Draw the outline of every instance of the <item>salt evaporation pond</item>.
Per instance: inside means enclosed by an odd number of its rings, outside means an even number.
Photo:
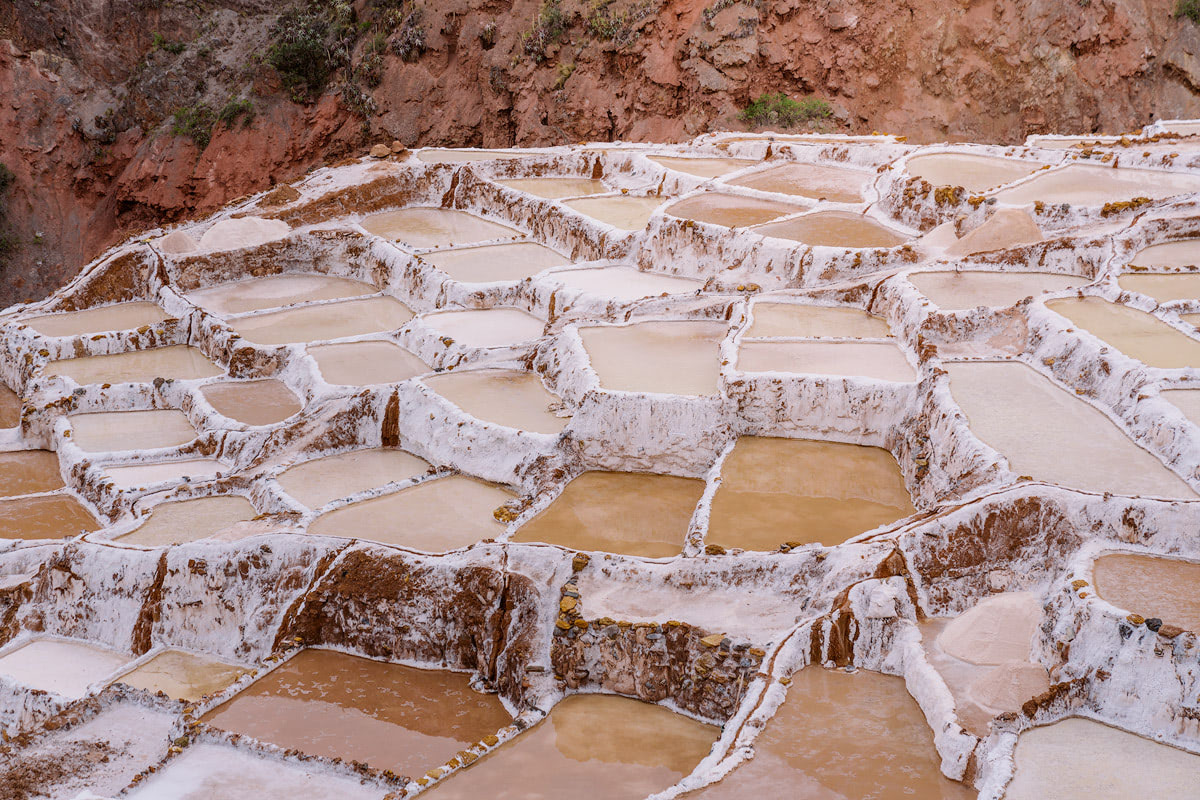
[[[352,279],[319,274],[283,274],[245,280],[233,281],[189,292],[184,296],[191,302],[215,314],[223,316],[282,307],[299,303],[353,298],[377,293],[378,289],[373,285]]]
[[[625,697],[586,694],[569,696],[557,703],[544,720],[431,790],[433,800],[478,800],[556,800],[575,797],[591,800],[638,800],[672,786],[688,774],[707,755],[720,730],[661,707]]]
[[[1183,798],[1196,796],[1197,778],[1200,774],[1200,756],[1087,719],[1069,718],[1053,724],[1027,730],[1020,735],[1015,750],[1015,773],[1003,796],[1007,800],[1123,800],[1134,798]]]
[[[205,231],[196,245],[196,249],[202,251],[219,251],[253,247],[286,237],[290,231],[288,223],[282,220],[253,217],[234,217],[218,221]]]
[[[416,155],[419,160],[426,163],[438,164],[445,163],[463,163],[496,160],[513,160],[531,156],[530,152],[516,152],[501,150],[428,148],[419,150]]]
[[[622,326],[579,327],[578,331],[591,364],[598,377],[601,388],[611,391],[647,392],[698,396],[715,395],[719,390],[720,363],[718,346],[728,331],[726,323],[709,321],[655,321]]]
[[[230,324],[233,330],[247,340],[258,344],[277,345],[328,340],[397,330],[414,317],[409,308],[395,298],[384,296],[297,307],[238,318]]]
[[[175,345],[121,353],[73,358],[53,361],[45,366],[44,375],[70,378],[80,385],[107,383],[149,383],[159,377],[178,380],[194,380],[208,378],[223,374],[224,370],[208,359],[202,351],[189,345]]]
[[[631,301],[652,296],[689,293],[700,290],[705,282],[695,279],[661,274],[626,266],[608,266],[557,271],[547,276],[548,280],[601,297],[622,301]]]
[[[124,796],[136,800],[286,800],[305,798],[336,798],[340,800],[382,800],[383,791],[363,784],[358,778],[319,772],[310,772],[294,762],[250,755],[242,749],[209,743],[198,743],[191,746]]]
[[[402,381],[429,372],[429,367],[414,354],[390,342],[382,341],[366,341],[307,346],[307,353],[315,359],[323,380],[334,385],[368,386]]]
[[[21,405],[21,398],[5,384],[0,383],[0,429],[16,427],[20,423]]]
[[[665,213],[677,218],[686,219],[727,227],[742,227],[761,224],[787,215],[802,212],[806,208],[773,201],[716,192],[705,192],[677,202],[667,207]]]
[[[1080,164],[1073,163],[1064,167],[1042,172],[1026,181],[992,195],[1000,202],[1016,205],[1025,205],[1040,201],[1049,204],[1066,204],[1082,206],[1100,206],[1106,203],[1124,201],[1137,197],[1145,197],[1155,200],[1200,190],[1200,175]]]
[[[122,544],[150,547],[173,546],[212,537],[238,523],[248,521],[257,516],[257,510],[246,498],[232,495],[203,497],[194,499],[161,503],[153,508],[150,515],[139,527],[117,539]]]
[[[470,415],[482,421],[530,432],[553,435],[560,433],[569,422],[569,417],[557,415],[551,411],[551,407],[562,407],[562,401],[546,389],[536,374],[517,370],[499,369],[482,369],[442,373],[426,377],[422,380],[429,388]]]
[[[166,649],[134,669],[120,676],[116,681],[152,693],[162,692],[172,699],[197,702],[204,696],[217,694],[251,671],[245,667],[227,663],[210,657],[178,650]]]
[[[1200,389],[1173,389],[1171,390],[1161,390],[1160,396],[1179,409],[1194,424],[1200,427]]]
[[[759,163],[755,160],[730,158],[703,158],[660,156],[648,156],[649,160],[671,170],[704,178],[714,178],[734,172]]]
[[[1167,242],[1152,245],[1141,250],[1130,260],[1132,265],[1150,268],[1185,268],[1200,265],[1200,239],[1186,239],[1177,241]]]
[[[864,532],[916,513],[894,456],[883,448],[828,442],[770,437],[740,436],[721,468],[721,482],[713,500],[707,542],[750,550],[776,551],[784,543],[819,543],[831,547]]]
[[[858,170],[813,164],[789,163],[729,181],[729,185],[740,186],[761,191],[792,195],[818,200],[846,203],[859,203],[863,201],[863,189],[875,177],[870,173]]]
[[[598,197],[569,200],[566,204],[577,211],[599,221],[627,231],[641,231],[646,227],[655,210],[663,203],[663,198],[656,197],[613,196]]]
[[[251,426],[272,425],[281,422],[299,412],[303,407],[300,400],[284,382],[273,379],[245,381],[230,381],[208,384],[202,387],[200,391],[217,412],[228,418]]]
[[[63,312],[29,317],[19,320],[41,335],[51,337],[63,337],[114,331],[131,330],[162,322],[170,318],[159,306],[152,302],[136,301],[69,312]]]
[[[976,193],[1004,185],[1029,175],[1041,168],[1042,164],[996,156],[959,153],[934,153],[910,158],[906,163],[906,170],[909,175],[922,179],[935,186],[960,186],[969,192]]]
[[[935,305],[945,311],[966,311],[980,307],[1003,308],[1011,306],[1027,297],[1073,289],[1089,283],[1087,278],[1049,273],[971,271],[939,271],[911,273],[906,278]]]
[[[320,516],[308,528],[309,534],[362,539],[401,546],[427,552],[442,552],[465,547],[487,538],[495,538],[505,531],[492,515],[496,508],[514,498],[511,493],[499,487],[460,475],[453,475],[424,482],[391,494],[341,507]]]
[[[441,270],[457,281],[470,283],[500,281],[518,281],[530,278],[546,269],[571,263],[571,259],[543,245],[529,242],[510,243],[458,249],[427,254],[421,258]]]
[[[361,450],[323,457],[290,467],[278,476],[277,480],[285,492],[306,507],[316,509],[331,501],[396,482],[403,482],[426,474],[431,466],[427,462],[402,450],[388,448]]]
[[[870,248],[890,248],[904,243],[909,237],[903,233],[884,226],[864,215],[838,211],[825,211],[807,214],[788,220],[766,224],[754,228],[755,232],[765,236],[796,241],[813,246],[824,246],[853,249]]]
[[[680,555],[692,515],[706,486],[703,480],[655,474],[588,471],[574,478],[551,504],[519,528],[511,540],[518,542],[545,542],[576,550],[612,552],[651,558],[660,558]]]
[[[973,434],[1007,458],[1011,472],[1085,491],[1195,499],[1196,494],[1153,455],[1139,447],[1103,413],[1058,386],[1022,362],[945,363],[954,400],[963,409]]]
[[[370,233],[402,242],[413,248],[431,248],[454,244],[465,244],[500,239],[509,239],[519,236],[520,232],[508,226],[486,220],[475,215],[460,210],[426,207],[413,207],[367,216],[360,225]]]
[[[496,696],[472,691],[466,674],[391,664],[328,650],[306,649],[203,717],[203,721],[218,728],[311,755],[359,761],[381,770],[389,769],[398,774],[417,777],[447,761],[459,751],[510,724],[512,719]]]
[[[164,482],[177,482],[185,479],[192,480],[205,480],[231,471],[230,466],[218,460],[206,458],[143,463],[102,467],[105,474],[119,488],[126,489],[145,487]]]
[[[60,473],[58,457],[54,452],[43,450],[0,452],[0,498],[52,491],[63,487],[64,483]]]
[[[973,800],[977,794],[962,784],[947,779],[940,773],[940,760],[928,725],[920,708],[906,690],[904,679],[861,670],[852,674],[811,665],[793,674],[784,702],[753,743],[754,755],[714,785],[683,796],[697,800],[744,800],[748,798],[802,798],[816,800],[897,800],[908,797],[924,800]]]
[[[199,435],[186,416],[180,410],[153,410],[85,413],[69,415],[73,442],[84,451],[94,452],[146,450],[180,446],[193,440]]]
[[[1141,361],[1149,366],[1168,369],[1200,366],[1200,340],[1194,339],[1172,327],[1151,314],[1098,298],[1086,297],[1054,300],[1046,302],[1047,307],[1130,357]]]
[[[1180,559],[1134,554],[1107,554],[1096,559],[1093,565],[1093,581],[1098,595],[1118,608],[1135,613],[1147,619],[1157,618],[1168,624],[1194,632],[1200,631],[1200,564]]]
[[[107,677],[132,659],[128,655],[85,642],[48,638],[35,639],[0,657],[0,675],[7,676],[28,687],[56,694],[69,699],[77,699],[85,696],[90,685]]]
[[[1144,294],[1162,303],[1184,300],[1193,300],[1200,299],[1200,274],[1163,274],[1127,273],[1118,277],[1118,284],[1123,290]]]
[[[545,322],[517,308],[490,308],[455,311],[442,311],[424,315],[423,320],[439,333],[464,346],[481,348],[510,346],[538,339],[544,334]]]
[[[752,323],[745,333],[744,337],[794,337],[885,338],[892,334],[885,320],[855,308],[829,307],[798,303],[756,301],[751,305]]]
[[[0,539],[16,540],[57,539],[76,536],[82,533],[99,529],[101,525],[91,513],[71,495],[44,495],[11,499],[0,499]]]
[[[894,382],[915,382],[918,376],[900,348],[892,342],[791,341],[781,340],[751,340],[741,341],[736,364],[738,370],[750,373],[776,372],[847,377],[861,377]]]
[[[538,177],[536,178],[510,179],[496,181],[501,185],[538,197],[549,199],[558,199],[608,193],[610,189],[602,180],[573,177]]]

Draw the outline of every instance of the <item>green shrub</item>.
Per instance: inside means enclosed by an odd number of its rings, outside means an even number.
[[[810,97],[797,101],[783,93],[763,93],[739,113],[739,118],[754,126],[777,126],[786,128],[830,117],[833,112],[828,102],[820,98]]]
[[[216,120],[213,111],[207,104],[201,103],[197,105],[181,108],[175,111],[173,117],[172,132],[178,136],[189,136],[203,151],[211,141],[212,130]]]
[[[543,0],[529,30],[521,35],[525,52],[532,57],[535,63],[540,63],[545,60],[547,49],[559,40],[566,31],[568,26],[567,14],[561,9],[561,0]]]
[[[281,15],[271,30],[272,42],[267,51],[265,61],[277,71],[284,85],[291,93],[293,99],[299,102],[312,101],[321,94],[329,78],[332,69],[326,43],[329,28],[328,19],[318,11],[295,7]]]
[[[160,49],[173,54],[181,54],[186,48],[186,43],[180,42],[170,42],[165,39],[158,31],[152,33],[152,49]]]
[[[615,0],[592,0],[587,21],[588,32],[597,39],[604,41],[613,41],[619,46],[623,47],[637,40],[640,34],[639,24],[657,10],[658,5],[657,0],[645,0],[624,11],[615,11],[611,8]]]
[[[1177,0],[1174,12],[1175,17],[1185,16],[1195,23],[1200,23],[1200,0]]]
[[[217,114],[217,120],[222,123],[228,128],[233,128],[236,122],[240,117],[243,127],[247,127],[252,123],[256,113],[253,103],[249,98],[243,99],[230,99]]]
[[[0,162],[0,197],[2,197],[12,185],[15,180],[15,174],[2,162]]]

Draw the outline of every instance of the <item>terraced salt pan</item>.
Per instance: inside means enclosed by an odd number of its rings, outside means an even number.
[[[1151,314],[1098,298],[1087,297],[1053,300],[1046,303],[1047,307],[1134,359],[1138,359],[1149,366],[1168,369],[1200,366],[1200,340],[1194,339],[1168,325]]]
[[[1128,273],[1118,277],[1118,285],[1126,291],[1137,292],[1152,297],[1161,303],[1183,300],[1193,300],[1200,299],[1200,274],[1162,274]]]
[[[495,695],[478,693],[469,688],[469,675],[386,663],[332,651],[311,649],[303,651],[203,717],[204,723],[308,754],[367,763],[374,767],[416,777],[445,762],[459,751],[511,723],[511,718]]]
[[[1193,267],[1200,264],[1200,239],[1187,239],[1178,241],[1168,242],[1152,245],[1141,250],[1133,258],[1130,263],[1133,265],[1151,268],[1176,268]]]
[[[548,199],[558,199],[607,193],[612,190],[603,181],[595,179],[568,177],[540,177],[536,178],[515,179],[496,181],[502,185],[532,195]]]
[[[236,319],[231,324],[234,331],[249,341],[260,344],[277,345],[328,340],[397,330],[414,317],[408,307],[394,298],[385,296],[341,301],[311,306],[305,306],[264,313]]]
[[[336,798],[340,800],[381,800],[385,792],[363,784],[357,779],[310,771],[294,763],[253,756],[242,750],[220,745],[202,743],[193,745],[126,795],[134,800],[293,800],[297,798]]]
[[[416,155],[419,160],[426,163],[462,163],[495,160],[513,160],[528,157],[533,153],[525,152],[516,152],[501,150],[443,149],[431,148],[419,150]]]
[[[1164,390],[1159,393],[1163,398],[1182,411],[1187,418],[1195,425],[1200,426],[1200,389],[1179,389],[1177,390]]]
[[[316,362],[323,379],[330,384],[364,386],[399,382],[429,372],[429,367],[412,353],[390,342],[375,341],[309,345],[306,349]]]
[[[909,797],[925,800],[967,800],[977,795],[966,786],[943,777],[931,733],[919,706],[907,692],[903,679],[860,670],[853,674],[810,666],[792,675],[786,699],[754,742],[754,757],[733,770],[718,784],[683,796],[692,800],[743,800],[747,798],[810,798],[823,800],[862,799],[893,800]]]
[[[652,558],[674,557],[681,552],[692,515],[704,491],[704,481],[664,475],[591,471],[574,478],[551,504],[519,528],[511,540],[518,542],[547,542],[574,550],[613,552]]]
[[[205,480],[232,471],[229,465],[214,459],[190,459],[121,466],[109,466],[103,467],[105,474],[120,488],[146,487],[163,482],[177,482],[185,479],[196,480]]]
[[[1097,558],[1093,565],[1093,582],[1100,597],[1117,607],[1139,615],[1147,619],[1157,618],[1168,624],[1195,632],[1200,631],[1200,564],[1178,559],[1132,554],[1108,554]]]
[[[95,452],[144,450],[178,446],[192,441],[199,435],[186,416],[179,410],[157,410],[85,413],[69,415],[73,442],[84,451]]]
[[[162,308],[152,302],[136,301],[75,311],[28,317],[21,321],[43,336],[62,337],[122,330],[130,330],[158,323],[170,318]]]
[[[578,329],[591,364],[602,388],[611,391],[650,392],[686,395],[712,395],[718,393],[720,368],[718,347],[728,330],[726,323],[705,321],[658,321],[621,326],[583,327]]]
[[[758,226],[753,230],[761,235],[796,241],[813,246],[825,246],[855,249],[864,248],[889,248],[904,243],[909,237],[902,233],[886,227],[863,215],[838,211],[826,211],[807,214],[788,220]]]
[[[484,369],[443,373],[426,377],[422,380],[428,387],[470,415],[483,421],[531,432],[554,435],[560,433],[569,422],[569,417],[559,416],[550,409],[563,407],[561,400],[546,389],[534,373],[504,369]]]
[[[159,377],[180,380],[194,380],[208,378],[223,374],[224,370],[208,359],[200,350],[189,345],[176,345],[122,353],[66,359],[49,362],[43,371],[46,376],[60,376],[69,378],[81,385],[105,383],[149,383]]]
[[[40,450],[0,453],[0,498],[52,491],[63,487],[64,483],[60,473],[58,457],[54,452]]]
[[[440,333],[465,346],[482,348],[510,346],[541,338],[545,328],[545,322],[523,311],[513,308],[489,308],[489,309],[435,312],[424,316],[423,320]]]
[[[0,429],[16,427],[20,423],[21,405],[21,398],[5,384],[0,383]]]
[[[58,539],[77,536],[83,532],[98,530],[101,526],[91,513],[72,496],[59,494],[11,499],[0,499],[0,539],[21,539],[25,540],[48,539]]]
[[[571,259],[543,245],[530,242],[517,242],[432,253],[422,256],[423,260],[432,264],[455,280],[465,282],[518,281],[532,277],[546,269],[571,263]]]
[[[1031,174],[1041,168],[1041,164],[1002,157],[961,153],[935,153],[911,157],[906,163],[906,170],[910,176],[922,179],[935,186],[961,186],[969,192],[977,193],[1007,184]]]
[[[1012,592],[999,594],[982,600],[968,611],[950,621],[938,636],[938,644],[946,653],[969,663],[981,665],[997,665],[1013,661],[1026,661],[1030,655],[1032,639],[1041,619],[1041,603],[1033,593]]]
[[[319,517],[307,528],[310,534],[348,538],[358,538],[430,552],[442,552],[468,546],[486,538],[496,538],[504,530],[493,516],[494,510],[514,497],[504,489],[463,476],[453,475],[428,481],[391,494],[341,507]]]
[[[279,475],[277,479],[284,491],[303,505],[313,509],[318,508],[333,500],[392,483],[406,481],[426,474],[430,466],[427,462],[400,449],[372,449],[354,451],[312,460],[289,468]]]
[[[282,307],[298,303],[351,298],[378,293],[378,289],[373,285],[356,280],[320,274],[279,274],[265,277],[233,281],[189,292],[184,296],[191,302],[221,316]]]
[[[917,374],[899,347],[890,342],[842,342],[818,341],[743,340],[739,347],[736,365],[738,370],[745,372],[775,372],[852,377],[863,377],[896,382],[913,382],[917,380]]]
[[[90,685],[105,678],[130,661],[131,656],[83,642],[46,638],[34,640],[0,656],[0,675],[5,675],[28,687],[54,693],[69,699],[82,698]]]
[[[121,544],[138,545],[148,547],[172,546],[207,538],[220,534],[238,523],[252,520],[258,513],[252,504],[242,496],[212,496],[180,501],[161,503],[154,507],[148,519],[136,529],[118,539]]]
[[[939,271],[910,273],[907,278],[921,293],[941,309],[947,311],[963,311],[983,307],[1001,308],[1011,306],[1027,297],[1071,289],[1087,284],[1087,279],[1074,276],[1049,273],[1003,272],[973,271]]]
[[[422,207],[413,207],[367,216],[360,225],[370,233],[402,242],[414,248],[429,248],[455,244],[465,244],[498,239],[507,239],[519,236],[520,232],[510,227],[489,221],[469,213],[453,209]]]
[[[204,251],[216,251],[252,247],[283,238],[290,232],[290,226],[282,220],[265,219],[254,217],[240,217],[221,220],[208,229],[202,236],[197,244],[198,249]]]
[[[721,482],[713,500],[707,541],[727,547],[769,551],[777,550],[782,544],[819,542],[830,547],[864,532],[916,513],[897,464],[890,452],[879,448],[828,442],[768,437],[742,436],[726,458],[721,469]]]
[[[707,755],[720,730],[653,704],[614,695],[574,695],[561,700],[544,720],[431,790],[428,795],[435,800],[473,800],[484,797],[494,800],[553,800],[581,795],[593,800],[638,800],[667,788],[687,775]]]
[[[207,695],[214,695],[222,691],[251,670],[205,656],[168,648],[134,669],[120,676],[117,680],[121,683],[153,693],[161,692],[174,699],[195,702]]]
[[[1127,800],[1131,798],[1183,798],[1195,795],[1197,777],[1200,773],[1200,757],[1091,720],[1070,717],[1054,724],[1027,730],[1019,737],[1015,752],[1015,774],[1004,795],[1004,800],[1044,800],[1050,796],[1058,800]]]
[[[594,219],[625,231],[639,231],[645,228],[655,210],[664,202],[660,197],[604,196],[605,197],[584,198],[566,201],[566,205]]]
[[[1139,197],[1145,197],[1155,200],[1200,190],[1200,175],[1077,164],[1070,164],[1064,167],[1043,172],[1023,183],[997,192],[993,195],[998,201],[1015,205],[1024,205],[1039,201],[1049,204],[1066,204],[1092,207]]]
[[[797,163],[789,163],[729,181],[729,185],[740,186],[766,192],[772,192],[834,202],[858,203],[863,201],[863,191],[873,176],[868,172],[824,165]]]
[[[704,282],[690,278],[664,275],[626,266],[603,267],[556,271],[548,279],[591,294],[620,301],[629,301],[665,294],[679,294],[695,292],[703,288]]]
[[[1021,362],[944,363],[949,376],[952,395],[965,414],[974,434],[1007,458],[1011,471],[1065,486],[1094,492],[1196,499],[1195,493],[1155,457],[1138,446],[1106,416]]]
[[[889,326],[883,319],[857,309],[819,306],[807,304],[761,301],[755,301],[751,307],[753,322],[743,336],[750,337],[826,337],[849,338],[883,338],[892,335]]]
[[[283,381],[270,379],[247,381],[230,381],[208,384],[202,387],[200,391],[217,412],[231,419],[252,426],[277,424],[297,413],[304,407],[299,399]]]
[[[748,159],[724,158],[702,158],[659,156],[648,156],[649,160],[671,170],[704,178],[713,178],[728,174],[753,165],[760,162]]]
[[[679,201],[667,207],[664,212],[675,217],[728,227],[741,227],[761,224],[791,214],[802,212],[806,208],[778,202],[715,192],[706,192]]]

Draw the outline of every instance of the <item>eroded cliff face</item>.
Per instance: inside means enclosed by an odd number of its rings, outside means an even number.
[[[369,141],[398,139],[407,145],[527,146],[610,139],[679,141],[713,129],[741,126],[736,112],[764,90],[828,98],[834,111],[823,127],[840,132],[893,131],[918,140],[1018,141],[1030,132],[1128,131],[1157,117],[1182,117],[1200,114],[1200,27],[1172,16],[1173,0],[914,2],[687,0],[491,0],[315,2],[318,13],[353,24],[329,35],[337,52],[330,81],[309,104],[294,103],[275,70],[263,62],[282,4],[256,0],[224,0],[195,4],[145,0],[16,0],[0,10],[0,159],[16,176],[3,208],[17,247],[0,261],[0,305],[44,295],[107,245],[156,224],[209,213],[235,198],[296,177],[314,165],[338,160]],[[175,113],[201,107],[235,112],[229,120],[176,121]],[[226,104],[248,99],[250,114]]]

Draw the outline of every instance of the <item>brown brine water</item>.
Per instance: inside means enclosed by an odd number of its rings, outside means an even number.
[[[548,199],[558,199],[607,193],[610,189],[602,180],[572,177],[537,177],[500,180],[498,184],[532,195]]]
[[[1200,564],[1179,559],[1128,554],[1109,554],[1096,559],[1093,568],[1093,581],[1099,596],[1115,606],[1146,618],[1157,618],[1168,624],[1194,632],[1200,632]]]
[[[759,301],[751,305],[753,321],[744,336],[751,337],[827,337],[850,338],[883,338],[891,335],[889,326],[885,320],[855,308],[823,307],[809,304]]]
[[[45,495],[12,499],[0,499],[0,539],[58,539],[77,536],[81,533],[100,529],[100,524],[90,512],[71,495]]]
[[[189,701],[199,701],[203,696],[218,694],[251,670],[247,668],[227,663],[208,657],[177,650],[164,650],[134,669],[116,679],[121,683],[153,693],[161,692],[174,699]]]
[[[240,522],[249,521],[257,515],[256,509],[246,498],[238,496],[213,496],[194,499],[162,503],[154,507],[148,519],[133,531],[116,540],[123,544],[132,544],[151,547],[176,545],[211,537]]]
[[[1167,242],[1152,245],[1141,250],[1131,259],[1131,264],[1146,267],[1171,268],[1183,268],[1200,266],[1200,239],[1186,239],[1177,241]]]
[[[314,510],[333,500],[392,483],[405,481],[426,474],[430,465],[422,459],[398,449],[368,449],[328,456],[290,467],[278,476],[278,481],[285,492],[302,504]]]
[[[532,277],[546,269],[571,263],[571,259],[543,245],[530,242],[516,242],[503,244],[466,248],[427,254],[422,258],[457,281],[468,282],[518,281]]]
[[[834,202],[853,203],[862,202],[864,188],[873,178],[872,174],[864,171],[812,164],[792,163],[775,167],[743,177],[731,180],[729,184],[759,190]]]
[[[906,162],[906,171],[913,177],[922,179],[935,186],[961,186],[969,192],[976,193],[1004,185],[1029,175],[1041,168],[1042,164],[997,156],[957,153],[935,153],[911,158]]]
[[[53,491],[64,486],[57,455],[50,451],[34,450],[32,451],[0,452],[0,498]]]
[[[334,385],[365,386],[399,382],[429,372],[429,367],[416,356],[406,349],[387,341],[366,341],[320,345],[309,345],[306,349],[316,362],[323,380]]]
[[[554,435],[562,431],[569,421],[569,417],[556,415],[551,409],[562,406],[561,400],[546,389],[536,374],[517,370],[497,369],[483,369],[438,374],[424,378],[423,382],[432,390],[470,415],[482,421],[526,431]]]
[[[566,205],[594,219],[625,231],[639,231],[645,228],[652,214],[664,202],[662,197],[605,196],[604,197],[586,198],[566,201]]]
[[[1001,202],[1016,205],[1036,203],[1099,206],[1109,202],[1126,201],[1136,197],[1145,197],[1155,200],[1200,190],[1200,176],[1184,173],[1121,168],[1073,163],[1064,167],[1043,172],[1020,184],[993,194]]]
[[[755,756],[728,774],[720,783],[684,796],[692,800],[731,800],[789,798],[808,800],[973,800],[977,793],[943,776],[931,732],[918,705],[906,691],[904,679],[861,670],[853,674],[811,666],[794,674],[784,702],[754,742]]]
[[[630,301],[665,294],[678,294],[695,292],[703,287],[703,281],[690,278],[660,274],[625,266],[604,267],[557,271],[547,276],[548,280],[556,281],[570,288],[578,289],[597,296],[623,301]]]
[[[453,209],[414,207],[372,215],[361,221],[362,227],[370,233],[402,242],[414,248],[429,248],[454,244],[464,244],[501,239],[510,239],[520,235],[518,231],[505,225],[489,221],[469,213]]]
[[[1170,326],[1151,314],[1098,298],[1088,297],[1053,300],[1046,303],[1049,308],[1130,357],[1141,361],[1149,366],[1169,369],[1200,366],[1200,340],[1194,339]]]
[[[180,380],[193,380],[214,377],[225,371],[208,359],[199,349],[186,345],[177,345],[122,353],[57,360],[46,364],[44,375],[67,377],[82,385],[104,383],[114,384],[127,382],[148,383],[159,377]]]
[[[277,345],[328,340],[398,330],[412,318],[413,314],[404,304],[394,298],[388,296],[336,301],[319,305],[303,306],[238,318],[231,323],[233,330],[248,341],[260,344]]]
[[[311,755],[354,760],[416,778],[454,756],[459,751],[512,722],[497,696],[471,691],[466,674],[396,665],[326,650],[309,649],[301,652],[201,719],[216,727]]]
[[[0,657],[0,675],[6,675],[20,683],[35,689],[55,693],[70,699],[85,697],[88,686],[105,678],[132,659],[126,654],[84,642],[46,638],[34,640]]]
[[[704,178],[715,178],[754,165],[757,161],[747,159],[725,158],[700,158],[657,156],[648,156],[649,160],[668,169]]]
[[[738,348],[737,369],[744,372],[774,372],[851,377],[860,377],[897,382],[914,382],[918,376],[900,348],[892,342],[775,341],[771,340],[743,340]]]
[[[886,227],[863,215],[837,211],[826,211],[809,214],[784,221],[757,226],[754,230],[761,235],[797,241],[808,245],[847,248],[890,248],[904,243],[908,238],[905,234]]]
[[[579,331],[592,368],[597,374],[601,388],[614,391],[649,392],[688,395],[715,395],[719,388],[719,343],[728,331],[726,323],[706,321],[672,321],[668,322],[646,322],[623,326],[580,327]]]
[[[1166,274],[1131,273],[1122,275],[1118,279],[1118,284],[1122,289],[1147,295],[1162,303],[1184,300],[1200,299],[1200,273]]]
[[[873,528],[895,522],[916,512],[894,457],[883,448],[796,439],[742,436],[722,465],[720,485],[713,499],[707,542],[752,550],[775,550],[787,542],[820,543],[830,547]]]
[[[21,412],[21,398],[5,384],[0,381],[0,428],[12,428],[19,425]]]
[[[424,315],[424,321],[442,335],[450,338],[459,345],[479,348],[511,346],[541,338],[546,322],[521,310],[513,308],[492,308],[476,310],[442,311]]]
[[[67,416],[71,426],[72,439],[77,446],[87,452],[130,451],[173,447],[191,442],[199,435],[186,416],[180,411],[174,409],[156,410],[82,413]]]
[[[560,701],[544,720],[430,791],[433,800],[562,800],[569,797],[592,800],[637,800],[668,788],[689,774],[708,753],[720,730],[661,707],[621,696],[573,695]]]
[[[676,556],[682,551],[692,514],[705,488],[703,480],[651,474],[591,471],[574,478],[551,504],[519,528],[512,540],[518,542],[545,542],[576,550],[602,551],[654,558]]]
[[[1008,307],[1027,297],[1076,288],[1089,282],[1086,278],[1048,273],[969,271],[936,271],[909,274],[908,280],[924,295],[942,310],[951,311],[971,310],[980,307]]]
[[[151,302],[136,301],[70,312],[55,313],[25,318],[21,321],[43,336],[61,337],[100,333],[110,331],[132,330],[161,322],[170,318],[163,309]]]
[[[282,381],[271,379],[249,381],[231,381],[209,384],[201,388],[201,392],[218,413],[231,419],[251,426],[270,425],[281,422],[302,410],[302,402]]]
[[[666,213],[674,217],[728,227],[743,227],[764,223],[786,215],[802,212],[806,208],[773,201],[716,192],[706,192],[674,203],[666,208]]]
[[[218,315],[228,315],[275,308],[306,302],[352,298],[376,293],[378,289],[371,284],[351,279],[320,274],[299,273],[274,275],[260,278],[228,282],[188,292],[186,296],[190,301]]]
[[[147,487],[160,482],[176,482],[184,479],[193,480],[206,480],[223,473],[227,474],[233,470],[229,465],[214,459],[185,459],[167,461],[138,463],[122,465],[107,465],[102,468],[106,476],[121,488]]]

